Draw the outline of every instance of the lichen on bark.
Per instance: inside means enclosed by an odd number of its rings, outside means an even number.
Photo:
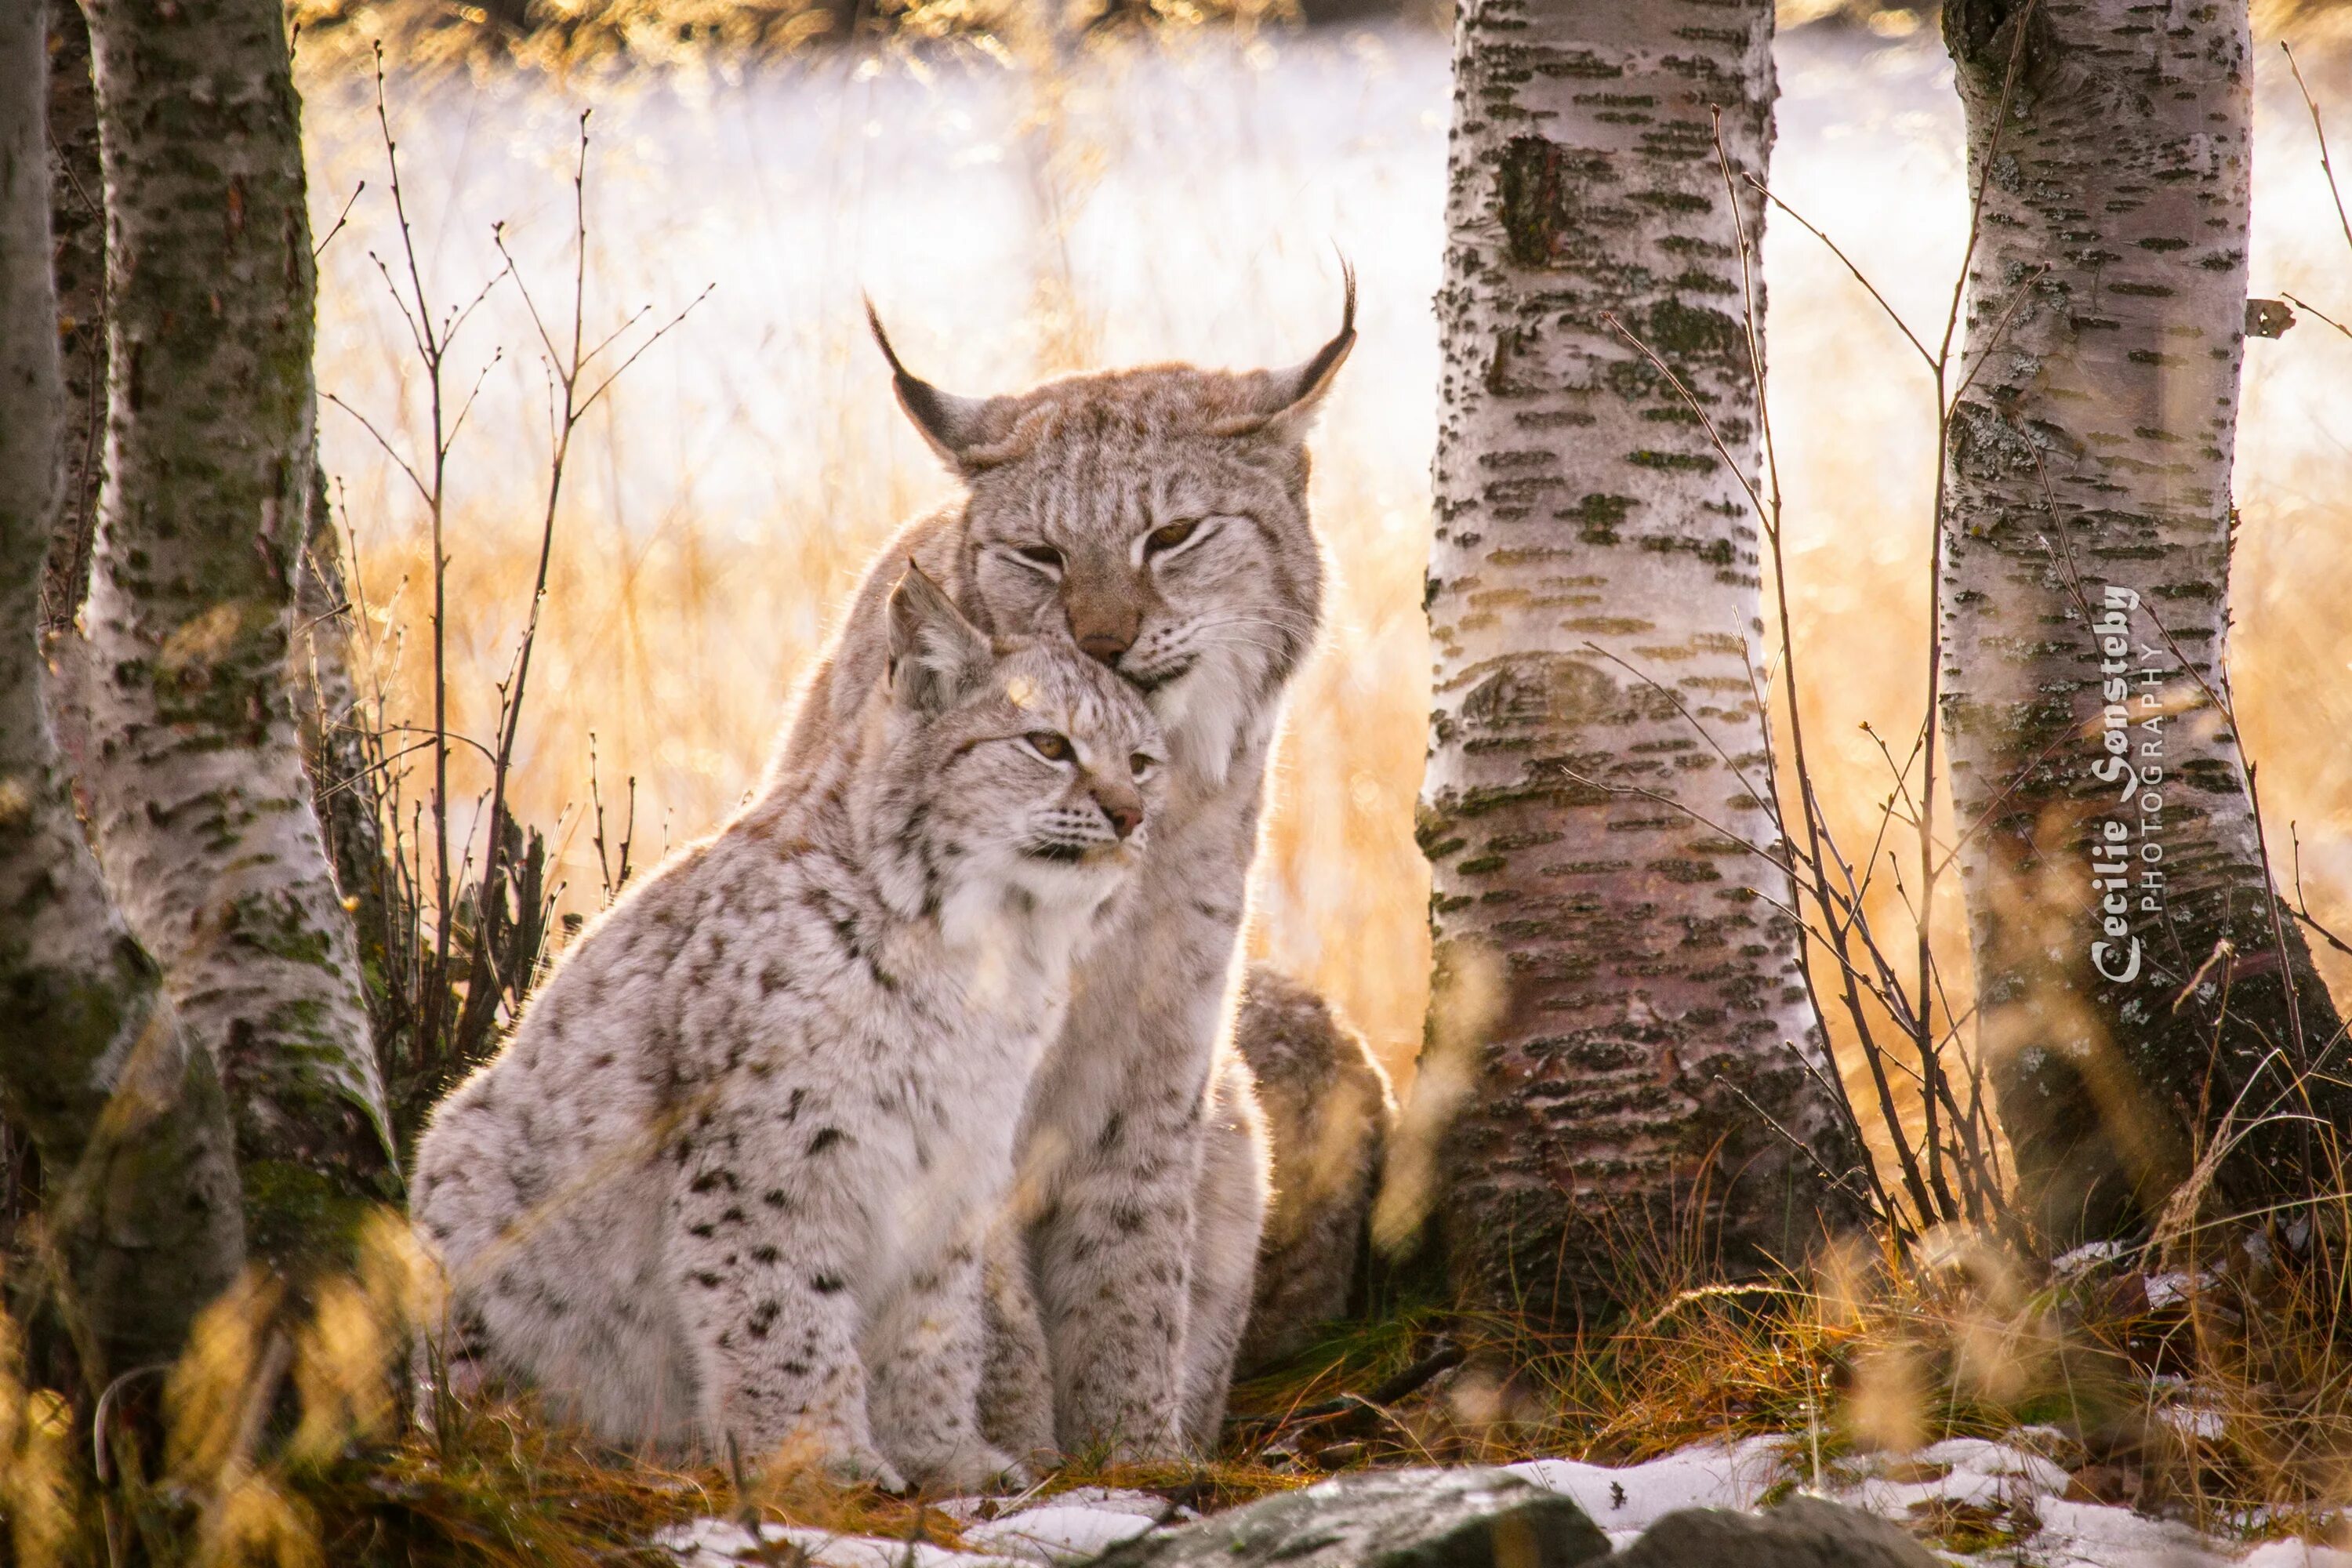
[[[288,680],[297,560],[310,524],[315,396],[310,370],[315,287],[296,98],[281,9],[270,0],[185,0],[162,10],[130,0],[90,0],[109,224],[108,453],[86,625],[93,767],[88,784],[99,850],[134,929],[160,961],[184,1026],[217,1059],[236,1125],[257,1252],[289,1270],[343,1242],[331,1220],[399,1194],[352,925],[331,868],[304,770]]]
[[[2221,686],[2231,536],[2231,478],[2243,342],[2252,142],[2248,16],[2243,2],[2150,11],[2127,0],[1958,0],[1943,13],[1985,205],[1968,282],[1965,392],[1954,413],[1944,529],[1942,720],[1951,766],[1962,847],[1980,1021],[2023,1201],[2055,1243],[2122,1233],[2152,1218],[2234,1109],[2242,1136],[2221,1164],[2212,1195],[2242,1212],[2309,1196],[2330,1157],[2304,1111],[2352,1125],[2341,1069],[2292,1082],[2334,1038],[2339,1017],[2292,921],[2277,911],[2234,736],[2205,696]],[[2131,979],[2116,980],[2129,942],[2141,953]],[[2102,637],[2112,595],[2119,637]]]
[[[1444,1137],[1443,1222],[1459,1270],[1487,1299],[1557,1318],[1606,1305],[1628,1288],[1614,1262],[1628,1247],[1679,1235],[1731,1272],[1801,1253],[1843,1205],[1757,1113],[1769,1112],[1837,1169],[1857,1157],[1799,1059],[1822,1047],[1801,974],[1784,871],[1741,847],[1776,837],[1759,781],[1767,737],[1749,674],[1762,635],[1758,525],[1739,480],[1757,468],[1759,426],[1735,212],[1715,147],[1714,111],[1737,168],[1762,174],[1772,136],[1769,0],[1601,6],[1549,0],[1465,0],[1457,20],[1445,281],[1437,304],[1445,345],[1428,605],[1437,668],[1420,840],[1433,867],[1433,927],[1451,968],[1491,969],[1492,1015],[1477,1033],[1475,1088]],[[1681,390],[1624,333],[1654,352],[1701,405],[1739,465],[1727,464]],[[1433,1012],[1429,1052],[1462,1032]],[[1743,191],[1739,221],[1757,234],[1761,204]]]

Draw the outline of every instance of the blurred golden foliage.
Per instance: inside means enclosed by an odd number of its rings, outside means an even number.
[[[5,1517],[14,1562],[25,1568],[47,1568],[68,1562],[68,1547],[74,1533],[78,1496],[68,1447],[72,1438],[73,1413],[66,1400],[54,1391],[26,1386],[22,1336],[16,1321],[0,1310],[0,1517]]]
[[[381,40],[408,67],[494,69],[517,66],[562,74],[782,59],[855,37],[915,43],[957,37],[990,53],[1041,30],[1072,41],[1105,33],[1189,29],[1213,21],[1251,27],[1297,19],[1296,0],[1062,0],[1045,6],[1026,0],[288,0],[289,17],[322,58],[351,64]]]
[[[1461,1105],[1479,1086],[1477,1050],[1507,1003],[1507,979],[1497,955],[1483,948],[1453,943],[1436,954],[1425,1039],[1412,1093],[1404,1102],[1386,1155],[1383,1173],[1370,1223],[1373,1244],[1384,1253],[1399,1253],[1413,1244],[1441,1191],[1440,1161],[1442,1138]]]
[[[999,45],[744,61],[714,48],[691,66],[558,78],[498,65],[451,77],[393,51],[394,110],[428,273],[446,298],[466,300],[499,269],[486,236],[499,219],[533,276],[563,270],[573,111],[593,103],[590,332],[718,289],[585,426],[557,539],[513,806],[555,842],[562,911],[592,912],[604,896],[585,812],[593,747],[608,803],[634,783],[641,863],[711,828],[754,784],[784,711],[861,567],[894,525],[945,495],[949,482],[899,418],[857,321],[856,293],[873,291],[922,372],[960,391],[998,391],[1060,368],[1188,353],[1213,363],[1282,363],[1325,328],[1335,289],[1328,236],[1364,274],[1363,341],[1318,436],[1313,503],[1335,572],[1323,647],[1294,689],[1260,858],[1251,946],[1319,988],[1361,1026],[1403,1089],[1424,1042],[1427,875],[1410,834],[1425,733],[1428,654],[1420,605],[1433,399],[1445,64],[1443,40],[1412,29],[1305,35],[1165,34],[1063,54],[1034,15],[1012,12]],[[1775,420],[1787,502],[1791,634],[1806,666],[1815,784],[1843,842],[1916,864],[1888,768],[1917,725],[1925,672],[1933,398],[1862,292],[1813,239],[1777,220],[1765,234]],[[2315,324],[2249,351],[2233,662],[2246,733],[2306,895],[2325,920],[2352,910],[2352,777],[2327,738],[2352,726],[2352,630],[2313,608],[2352,595],[2344,436],[2329,422],[2352,346]],[[1784,40],[1777,190],[1837,238],[1915,324],[1941,318],[1965,226],[1957,110],[1934,38],[1809,28]],[[485,739],[531,596],[541,385],[514,290],[492,288],[451,391],[487,377],[450,466],[452,726]],[[322,261],[321,378],[402,444],[421,419],[421,391],[373,261],[397,245],[362,84],[305,45],[316,204],[327,219],[358,198]],[[422,516],[363,431],[330,410],[324,440],[358,550],[353,586],[393,724],[419,724],[431,707]],[[2262,63],[2255,289],[2340,300],[2352,277],[2299,109],[2267,55]],[[1973,1049],[1969,963],[1957,876],[1937,888],[1937,1019]],[[1879,876],[1866,902],[1890,950],[1915,928],[1901,879]],[[462,743],[455,763],[460,828],[485,774]],[[1831,1020],[1843,1070],[1864,1095],[1851,1033]],[[1917,1126],[1916,1079],[1895,1079],[1897,1113]]]
[[[442,1317],[440,1275],[403,1215],[379,1211],[362,1226],[354,1275],[327,1282],[316,1292],[310,1320],[298,1334],[293,1375],[302,1409],[300,1423],[289,1443],[289,1456],[299,1463],[324,1463],[352,1439],[382,1439],[397,1429],[392,1394],[411,1325],[436,1324]]]

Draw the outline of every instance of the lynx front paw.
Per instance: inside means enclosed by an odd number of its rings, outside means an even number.
[[[951,1449],[939,1456],[906,1457],[906,1468],[927,1489],[944,1494],[962,1494],[1002,1489],[1021,1490],[1033,1485],[1036,1478],[1028,1466],[992,1445],[974,1444]]]
[[[1114,1467],[1159,1465],[1177,1461],[1188,1457],[1189,1451],[1173,1421],[1162,1423],[1139,1424],[1135,1426],[1120,1426],[1107,1443],[1106,1463]]]
[[[864,1445],[832,1447],[817,1466],[827,1479],[845,1487],[870,1486],[887,1492],[904,1494],[909,1488],[902,1473],[877,1451]]]

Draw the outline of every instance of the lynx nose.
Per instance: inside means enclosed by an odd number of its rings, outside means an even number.
[[[1078,646],[1087,656],[1115,669],[1119,660],[1131,645],[1132,638],[1105,632],[1093,632],[1078,637]]]
[[[1139,796],[1130,790],[1108,784],[1095,792],[1098,806],[1110,823],[1118,838],[1123,841],[1130,837],[1140,826],[1144,817],[1144,809]]]
[[[1066,583],[1063,602],[1072,638],[1086,655],[1115,669],[1121,657],[1133,646],[1139,635],[1142,616],[1139,604],[1115,585],[1090,579],[1082,581],[1074,579]]]

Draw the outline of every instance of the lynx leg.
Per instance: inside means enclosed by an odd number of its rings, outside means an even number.
[[[1129,1107],[1091,1140],[1090,1158],[1067,1174],[1054,1207],[1030,1233],[1034,1278],[1047,1328],[1059,1443],[1072,1452],[1105,1446],[1114,1461],[1163,1459],[1181,1453],[1181,1362],[1195,1190],[1199,1178],[1203,1084],[1188,1091],[1169,1086],[1155,1103]]]
[[[697,1157],[679,1169],[671,1207],[676,1234],[691,1238],[671,1259],[685,1337],[695,1363],[703,1426],[715,1446],[733,1439],[746,1456],[764,1461],[812,1445],[815,1462],[837,1479],[903,1489],[903,1479],[874,1447],[867,1412],[867,1379],[858,1343],[859,1305],[850,1287],[859,1225],[855,1209],[824,1175],[797,1169],[765,1123],[744,1118],[699,1142]],[[782,1184],[756,1196],[722,1158]]]
[[[1053,1405],[1054,1383],[1045,1327],[1031,1280],[1025,1220],[1009,1212],[1000,1214],[988,1237],[982,1268],[984,1318],[988,1344],[980,1400],[981,1429],[991,1443],[1034,1466],[1047,1466],[1058,1459]]]
[[[1213,1454],[1218,1446],[1238,1347],[1251,1311],[1257,1253],[1269,1201],[1270,1157],[1268,1136],[1249,1067],[1237,1053],[1223,1061],[1214,1079],[1195,1208],[1189,1315],[1184,1343],[1182,1432],[1187,1444],[1199,1455]]]
[[[984,1440],[977,1407],[985,1350],[979,1242],[961,1241],[932,1268],[918,1275],[867,1337],[873,1371],[868,1397],[871,1424],[877,1445],[912,1480],[949,1493],[972,1491],[1012,1479],[1025,1486],[1028,1478],[1016,1460]]]

